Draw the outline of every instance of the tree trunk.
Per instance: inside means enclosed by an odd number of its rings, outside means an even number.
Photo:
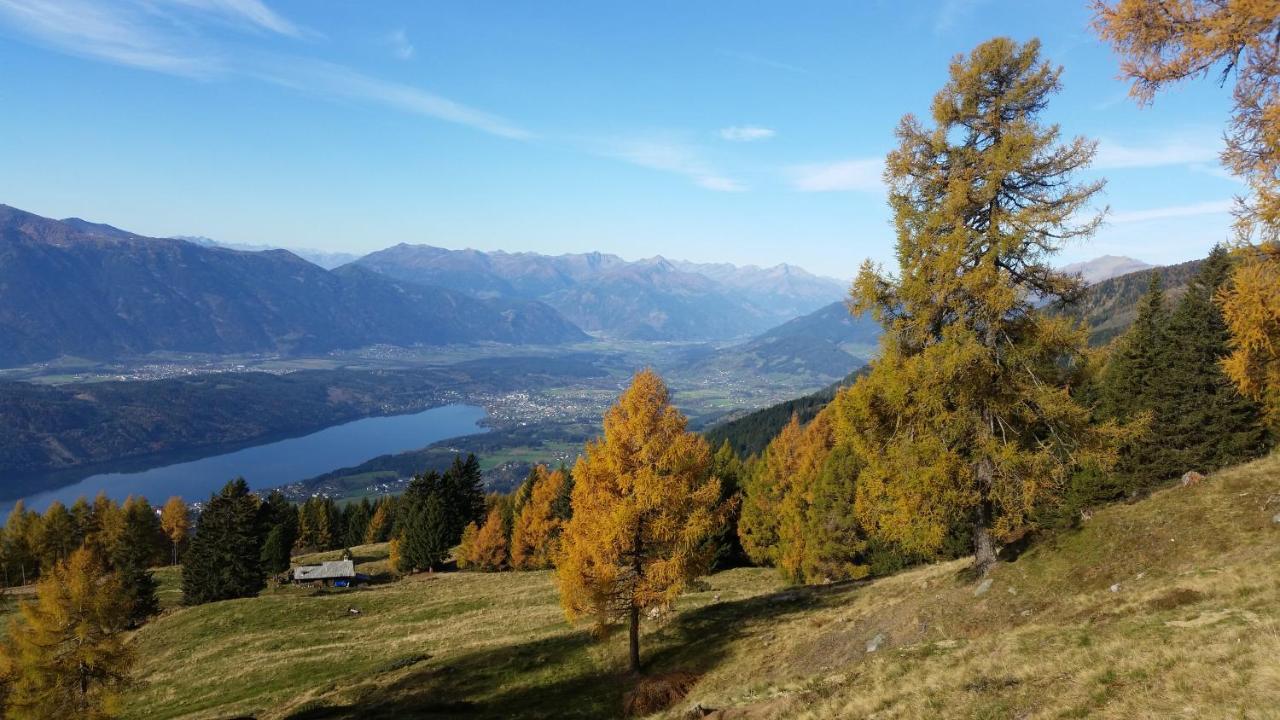
[[[629,637],[629,647],[630,669],[632,673],[638,674],[641,672],[639,638],[640,609],[633,604],[630,610]]]
[[[973,533],[974,555],[974,568],[979,577],[985,576],[997,562],[995,542],[990,530],[992,510],[989,501],[983,500],[979,505],[975,518]]]

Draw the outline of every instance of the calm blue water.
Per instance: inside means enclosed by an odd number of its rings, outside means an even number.
[[[352,466],[381,455],[418,449],[441,440],[484,432],[479,423],[485,416],[484,408],[467,405],[448,405],[409,415],[367,418],[328,428],[309,435],[272,442],[219,455],[154,467],[143,471],[96,474],[70,485],[24,497],[27,507],[41,512],[56,499],[69,506],[80,495],[92,500],[101,490],[120,502],[130,495],[147,497],[153,504],[163,503],[169,496],[178,495],[188,502],[203,501],[233,478],[243,476],[253,488],[268,488],[310,478],[335,469]],[[16,498],[0,502],[0,523],[7,516],[15,502]]]

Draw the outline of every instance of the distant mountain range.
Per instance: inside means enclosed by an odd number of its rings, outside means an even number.
[[[173,239],[147,238],[110,226],[77,219],[52,220],[0,204],[0,365],[16,365],[67,355],[101,358],[163,350],[217,353],[256,352],[315,352],[380,343],[403,345],[489,341],[507,343],[556,343],[586,339],[581,330],[544,302],[514,298],[481,299],[447,288],[403,282],[352,264],[330,272],[283,250],[244,252]]]
[[[455,289],[480,297],[537,299],[546,302],[584,330],[608,337],[633,340],[721,340],[752,335],[819,308],[841,297],[847,290],[839,280],[817,276],[793,266],[781,265],[771,268],[671,261],[661,257],[629,262],[614,255],[598,253],[557,255],[453,250],[424,245],[401,244],[360,258],[354,264],[403,281],[425,283]]]
[[[357,254],[346,252],[323,251],[311,248],[287,248],[276,246],[260,244],[232,243],[218,241],[202,236],[188,236],[178,235],[171,238],[183,240],[208,247],[220,247],[235,250],[254,252],[259,252],[271,250],[286,250],[308,261],[325,269],[333,269],[352,262],[359,258]]]

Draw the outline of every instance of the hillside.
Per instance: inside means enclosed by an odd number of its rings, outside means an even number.
[[[882,580],[784,589],[771,569],[740,569],[719,573],[683,596],[669,619],[645,624],[645,654],[652,674],[689,671],[697,680],[687,698],[661,717],[679,718],[696,703],[716,718],[1117,717],[1265,717],[1256,711],[1280,704],[1280,525],[1280,455],[1215,474],[1198,486],[1163,490],[1140,502],[1101,509],[1080,529],[1045,539],[977,585],[965,576],[966,560],[920,567]],[[422,717],[618,718],[627,680],[621,639],[601,643],[563,621],[550,573],[527,573],[438,573],[353,591],[274,590],[256,598],[171,610],[136,634],[141,682],[127,699],[125,718],[220,718],[249,714],[261,720]],[[384,546],[356,548],[364,572],[385,572]],[[174,572],[161,572],[171,602]]]
[[[834,302],[806,315],[796,318],[769,330],[746,342],[721,349],[708,358],[701,359],[692,366],[701,372],[717,372],[736,375],[768,376],[773,374],[807,378],[816,383],[828,383],[846,376],[869,361],[875,353],[881,329],[877,322],[868,317],[853,318],[844,302]]]
[[[76,220],[56,221],[0,205],[0,366],[24,364],[69,355],[100,359],[162,350],[210,353],[310,353],[382,343],[402,345],[478,342],[553,343],[585,339],[581,331],[545,304],[531,300],[484,300],[444,288],[400,282],[355,266],[329,272],[286,251],[245,252],[199,245],[181,240],[143,237],[113,227]]]
[[[430,246],[401,244],[360,258],[355,264],[401,281],[438,285],[485,298],[519,298],[544,300],[584,330],[614,338],[633,340],[722,340],[756,333],[819,308],[844,294],[843,284],[788,265],[765,268],[718,263],[703,264],[669,260],[659,257],[629,262],[611,254],[589,253],[550,256],[527,252],[517,253],[452,250]]]
[[[717,448],[727,441],[738,456],[744,458],[759,454],[790,420],[794,414],[801,423],[806,423],[818,414],[834,397],[840,387],[851,383],[857,373],[816,392],[759,409],[734,419],[715,425],[702,433],[712,447]]]
[[[1166,295],[1166,302],[1172,304],[1180,297],[1203,261],[1195,260],[1175,265],[1159,267],[1118,276],[1091,285],[1079,303],[1068,310],[1070,314],[1083,320],[1090,330],[1090,344],[1102,345],[1124,332],[1135,319],[1137,303],[1148,288],[1151,272],[1159,273]]]

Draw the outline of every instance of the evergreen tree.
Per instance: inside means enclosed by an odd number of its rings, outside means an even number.
[[[707,541],[723,524],[719,482],[709,476],[711,452],[704,438],[686,430],[687,420],[671,403],[667,387],[653,371],[638,372],[631,385],[605,414],[603,437],[587,444],[574,469],[573,516],[564,526],[556,569],[562,604],[570,620],[589,615],[601,626],[622,622],[629,626],[629,662],[632,672],[640,672],[639,624],[642,611],[669,606],[691,579],[709,570],[711,549]]]
[[[401,572],[428,571],[441,567],[453,543],[451,536],[452,527],[438,485],[433,473],[428,475],[435,481],[429,488],[427,483],[411,495],[407,491],[402,514],[403,522],[399,522],[396,537],[398,555],[397,570]]]
[[[122,586],[122,591],[129,603],[128,625],[135,628],[160,611],[157,593],[157,584],[149,568],[154,564],[159,564],[168,554],[168,540],[153,509],[145,498],[129,498],[122,509],[123,522],[122,533],[108,560]]]
[[[1168,332],[1168,317],[1159,273],[1151,272],[1148,290],[1140,301],[1135,322],[1118,341],[1102,377],[1101,413],[1103,417],[1123,421],[1145,420],[1145,432],[1132,439],[1122,448],[1116,470],[1123,484],[1116,485],[1105,478],[1094,493],[1096,501],[1114,500],[1113,492],[1130,493],[1147,489],[1159,482],[1179,474],[1177,454],[1163,436],[1175,416],[1170,397],[1169,354],[1172,342]]]
[[[76,533],[73,517],[64,505],[58,501],[54,501],[49,506],[39,524],[38,541],[37,545],[42,569],[51,568],[59,562],[65,561],[76,548]]]
[[[729,568],[744,563],[747,559],[738,537],[738,526],[741,513],[742,485],[745,467],[726,438],[712,457],[710,475],[719,480],[721,485],[721,504],[725,511],[725,523],[711,540],[714,550],[712,566],[717,569]]]
[[[77,548],[83,544],[91,532],[92,524],[92,509],[85,497],[80,495],[70,509],[74,531],[74,543]]]
[[[359,503],[349,503],[344,510],[344,546],[351,547],[364,544],[366,536],[373,513],[373,508],[368,498],[364,496]]]
[[[6,584],[26,584],[38,577],[39,569],[38,553],[35,541],[39,528],[39,516],[32,511],[26,509],[24,502],[19,498],[12,509],[5,524],[4,541],[4,551]]]
[[[260,558],[263,573],[274,575],[288,571],[291,565],[292,550],[297,541],[299,518],[298,509],[278,490],[273,490],[262,503],[259,509],[259,532],[262,537],[262,547]]]
[[[1258,457],[1271,446],[1259,404],[1239,393],[1223,371],[1222,360],[1229,354],[1230,334],[1215,296],[1230,280],[1232,269],[1231,258],[1226,249],[1220,246],[1214,248],[1191,283],[1169,321],[1169,346],[1165,359],[1162,387],[1167,416],[1162,418],[1157,441],[1171,449],[1178,470],[1210,471]]]
[[[11,687],[5,716],[14,720],[62,720],[68,718],[97,720],[114,717],[120,706],[120,694],[127,684],[133,656],[122,635],[130,616],[129,598],[119,578],[108,571],[92,545],[76,550],[66,562],[55,565],[39,584],[35,601],[22,604],[20,616],[11,621],[5,653],[11,673]]]
[[[857,479],[863,463],[850,446],[837,443],[825,457],[813,483],[812,498],[807,517],[809,541],[803,565],[803,573],[807,582],[832,581],[865,577],[871,570],[866,553],[868,546],[865,535],[855,513]]]
[[[447,534],[452,544],[456,543],[466,525],[473,522],[480,524],[485,520],[485,496],[483,486],[483,479],[478,462],[473,454],[469,454],[465,462],[460,455],[455,455],[453,463],[440,479],[441,500],[447,517]]]
[[[552,505],[552,511],[555,517],[563,521],[571,520],[572,514],[572,493],[574,485],[574,479],[570,470],[562,463],[557,471],[564,476],[564,481],[561,485],[560,491]]]
[[[1076,225],[1076,219],[1088,208],[1102,183],[1075,184],[1072,176],[1093,158],[1095,145],[1081,137],[1061,145],[1059,129],[1039,122],[1050,96],[1059,90],[1060,72],[1041,59],[1038,40],[1021,44],[999,37],[952,61],[948,82],[932,102],[933,129],[908,114],[898,127],[899,146],[887,157],[885,173],[897,232],[898,275],[889,277],[867,262],[854,285],[854,312],[872,312],[885,328],[878,357],[850,391],[838,398],[840,436],[865,463],[857,481],[857,516],[869,533],[916,553],[939,553],[959,516],[972,526],[976,571],[984,574],[996,560],[996,545],[1022,536],[1033,510],[1048,500],[1081,462],[1109,463],[1114,427],[1092,428],[1088,411],[1070,395],[1084,367],[1085,336],[1072,322],[1040,312],[1038,304],[1076,295],[1080,280],[1058,273],[1050,263],[1061,243],[1093,234],[1101,218]]]
[[[262,539],[258,514],[259,500],[251,493],[244,479],[237,479],[228,483],[221,492],[212,496],[200,516],[182,565],[182,583],[184,600],[188,605],[256,595],[264,586],[261,556]]]

